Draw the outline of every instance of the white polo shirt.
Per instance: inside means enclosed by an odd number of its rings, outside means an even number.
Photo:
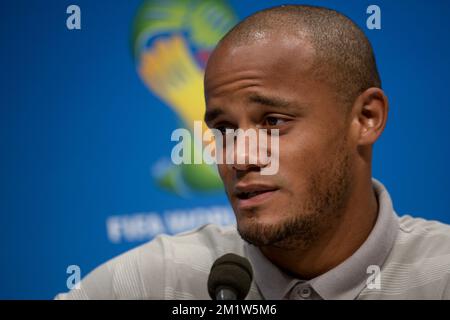
[[[400,218],[394,212],[389,194],[381,183],[373,179],[373,185],[379,204],[379,210],[376,224],[366,240],[354,254],[333,269],[313,279],[305,280],[295,278],[284,273],[264,256],[259,249],[245,242],[239,235],[235,226],[221,227],[214,225],[206,225],[192,231],[173,236],[162,235],[101,265],[84,278],[79,289],[74,289],[67,293],[58,294],[57,299],[210,299],[207,289],[207,281],[210,269],[215,260],[226,253],[234,253],[249,258],[254,271],[254,279],[247,299],[450,299],[450,226],[438,222],[404,216]]]

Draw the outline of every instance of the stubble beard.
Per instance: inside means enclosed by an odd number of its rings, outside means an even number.
[[[290,213],[287,218],[275,224],[268,224],[260,222],[256,217],[244,218],[249,220],[244,223],[238,223],[238,231],[241,237],[246,241],[258,247],[271,247],[280,248],[288,250],[299,249],[306,249],[312,246],[320,237],[327,230],[333,225],[333,222],[338,220],[342,213],[343,209],[348,201],[351,184],[351,175],[349,155],[344,146],[346,141],[344,138],[342,148],[336,148],[335,155],[319,170],[310,176],[308,189],[305,199],[303,203],[280,209],[288,210]]]

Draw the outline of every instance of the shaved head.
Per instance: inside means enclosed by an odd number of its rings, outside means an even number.
[[[294,37],[303,41],[306,46],[311,46],[313,50],[313,61],[309,69],[310,76],[317,80],[329,84],[335,92],[338,101],[350,107],[357,96],[368,88],[374,87],[381,88],[381,83],[371,45],[361,29],[347,17],[333,10],[320,7],[301,5],[285,5],[260,11],[246,18],[229,31],[219,43],[218,47],[223,45],[232,46],[244,46],[271,37]]]

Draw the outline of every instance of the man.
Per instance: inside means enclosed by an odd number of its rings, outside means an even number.
[[[223,131],[227,129],[279,129],[279,171],[273,175],[261,175],[262,164],[219,164],[218,169],[237,220],[237,227],[222,228],[211,224],[174,237],[161,236],[102,265],[84,279],[80,288],[57,297],[64,299],[90,298],[99,299],[209,299],[207,288],[208,273],[214,261],[223,254],[231,252],[247,257],[252,265],[255,276],[247,299],[450,299],[450,228],[443,224],[405,216],[400,219],[394,212],[389,194],[382,184],[371,177],[372,146],[385,128],[388,111],[388,100],[383,92],[371,46],[364,34],[351,20],[332,10],[308,6],[281,6],[256,13],[235,26],[219,43],[209,60],[205,75],[206,121],[209,127]]]

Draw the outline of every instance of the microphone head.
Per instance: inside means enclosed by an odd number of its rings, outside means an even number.
[[[236,254],[228,253],[219,258],[213,263],[208,280],[208,290],[210,297],[214,300],[216,300],[216,293],[221,288],[229,288],[235,292],[238,300],[242,300],[247,296],[253,277],[253,272],[249,260]]]

